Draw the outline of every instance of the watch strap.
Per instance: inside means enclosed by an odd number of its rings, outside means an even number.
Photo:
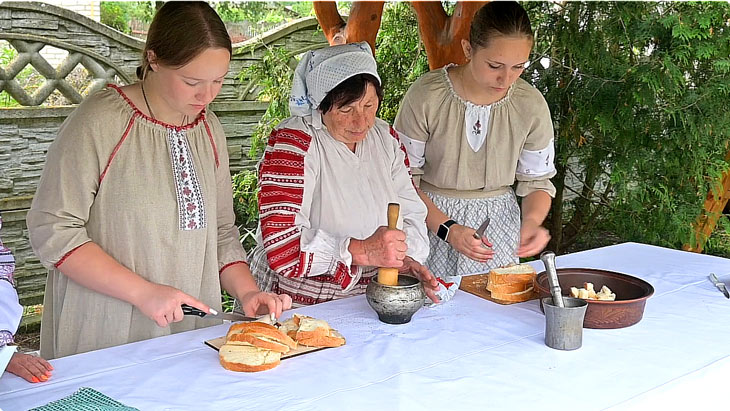
[[[439,225],[436,235],[442,240],[446,242],[448,237],[449,231],[451,226],[457,223],[453,220],[450,219]]]

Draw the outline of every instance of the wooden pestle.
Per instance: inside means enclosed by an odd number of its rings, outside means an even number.
[[[384,285],[389,285],[393,286],[398,285],[398,268],[388,268],[382,267],[378,269],[378,282]],[[399,213],[400,204],[394,203],[388,203],[388,229],[396,229]]]

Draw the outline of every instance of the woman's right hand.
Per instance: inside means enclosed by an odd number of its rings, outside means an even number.
[[[403,260],[405,259],[407,250],[406,236],[403,231],[396,229],[390,229],[386,226],[381,226],[369,237],[361,241],[365,259],[363,265],[379,267],[386,267],[399,268],[403,266]]]
[[[484,236],[480,239],[475,237],[476,230],[472,228],[458,224],[453,224],[449,230],[447,241],[454,249],[471,259],[481,263],[485,263],[489,260],[493,258],[494,254],[492,247],[492,243]]]
[[[206,313],[210,313],[210,307],[204,303],[174,287],[150,282],[139,296],[135,305],[141,312],[154,321],[161,327],[165,327],[172,323],[181,321],[184,317],[181,306],[182,304],[186,304],[201,310]]]

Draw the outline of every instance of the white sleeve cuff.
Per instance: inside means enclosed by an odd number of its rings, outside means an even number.
[[[399,131],[398,133],[401,141],[404,146],[405,146],[410,164],[411,167],[422,167],[425,162],[425,153],[426,143],[422,141],[412,139],[405,134]]]
[[[554,139],[551,139],[547,146],[540,150],[534,151],[523,149],[519,157],[517,167],[516,173],[527,178],[537,178],[549,175],[555,172],[554,160],[555,154],[554,143]]]

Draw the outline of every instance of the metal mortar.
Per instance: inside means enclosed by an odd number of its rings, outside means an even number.
[[[376,275],[371,280],[366,289],[366,298],[369,304],[378,315],[380,321],[390,324],[403,324],[408,323],[415,312],[416,312],[423,306],[426,295],[421,282],[417,279],[411,276],[403,275],[398,275],[398,285],[393,286],[380,284]]]

